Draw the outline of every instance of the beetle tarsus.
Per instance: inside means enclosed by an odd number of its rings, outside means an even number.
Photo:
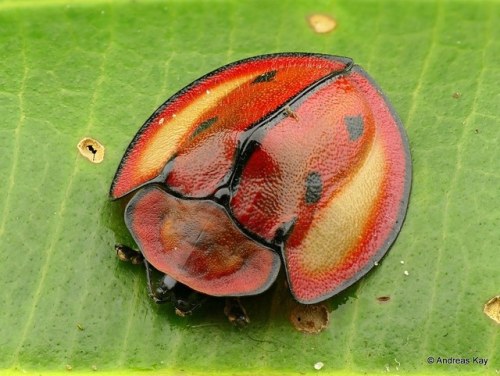
[[[225,303],[224,313],[228,319],[230,323],[234,325],[239,327],[243,327],[250,323],[250,320],[245,309],[241,303],[240,299],[236,297],[231,297],[226,299],[226,305]]]
[[[130,262],[135,265],[137,265],[143,263],[144,259],[143,254],[125,245],[121,244],[116,244],[115,246],[115,250],[118,258],[122,261],[126,262]]]

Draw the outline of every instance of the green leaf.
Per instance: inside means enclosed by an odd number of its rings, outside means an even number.
[[[0,177],[0,370],[1,375],[62,373],[71,368],[76,373],[99,371],[133,374],[221,374],[316,374],[313,365],[323,361],[322,374],[400,373],[404,374],[479,373],[494,374],[500,367],[499,326],[481,312],[486,301],[500,292],[499,253],[500,133],[500,3],[496,1],[316,1],[139,1],[6,1],[0,1],[0,112]],[[170,306],[157,306],[148,299],[143,269],[119,263],[112,248],[118,242],[134,245],[121,219],[122,204],[108,202],[108,189],[123,152],[142,122],[169,96],[203,74],[239,58],[279,51],[307,51],[349,56],[368,71],[390,97],[408,131],[414,165],[413,189],[407,218],[399,238],[381,264],[354,286],[326,302],[332,314],[328,329],[317,336],[295,332],[288,319],[293,302],[282,280],[265,294],[243,300],[252,319],[250,327],[238,331],[225,321],[222,301],[212,300],[191,318],[178,318]],[[94,137],[106,147],[102,164],[92,164],[80,155],[75,145],[84,137]],[[319,35],[308,26],[307,17],[317,12],[332,15],[338,23],[335,31]],[[470,359],[471,364],[426,364],[429,357]],[[489,359],[486,366],[473,364],[473,356]],[[375,299],[381,296],[391,297],[385,304]]]

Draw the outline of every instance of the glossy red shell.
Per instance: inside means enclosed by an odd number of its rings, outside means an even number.
[[[411,164],[409,150],[402,125],[388,101],[369,76],[349,59],[327,55],[290,53],[259,56],[225,66],[199,79],[172,97],[155,112],[137,134],[123,157],[111,188],[111,198],[118,198],[143,186],[130,201],[125,214],[126,223],[146,258],[153,266],[198,291],[216,296],[240,296],[260,293],[272,284],[280,267],[280,253],[284,262],[292,294],[299,302],[312,303],[326,299],[352,284],[368,271],[386,252],[398,234],[406,212],[411,182]]]

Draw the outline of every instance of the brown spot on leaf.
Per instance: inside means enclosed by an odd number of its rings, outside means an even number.
[[[391,299],[390,296],[381,296],[377,297],[377,300],[380,302],[386,302],[390,300]]]
[[[81,140],[78,144],[77,147],[81,154],[86,158],[93,163],[101,163],[104,158],[104,153],[105,149],[104,146],[94,139],[86,137]]]
[[[330,32],[336,27],[336,21],[330,16],[325,14],[321,14],[313,14],[308,17],[308,22],[312,29],[317,33],[322,34]]]
[[[329,313],[326,306],[322,303],[317,305],[296,305],[292,310],[290,316],[290,320],[294,327],[299,331],[307,333],[319,333],[327,327],[329,320]]]
[[[488,301],[485,305],[483,311],[486,315],[498,324],[500,324],[500,295],[497,295]]]
[[[452,94],[452,98],[457,99],[458,99],[463,95],[459,92],[455,92]]]

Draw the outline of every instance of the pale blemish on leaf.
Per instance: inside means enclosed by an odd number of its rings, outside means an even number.
[[[308,22],[312,29],[317,33],[322,34],[330,32],[335,29],[337,24],[335,20],[331,16],[324,14],[313,14],[308,17]]]
[[[329,313],[326,306],[322,303],[317,305],[296,305],[292,310],[290,316],[290,320],[294,327],[299,331],[307,333],[319,333],[327,327],[329,320]]]
[[[485,305],[483,311],[486,315],[498,324],[500,324],[500,295],[497,295],[488,301]]]
[[[316,370],[320,370],[324,367],[324,363],[322,362],[318,362],[314,364],[314,369]]]
[[[103,162],[105,149],[104,146],[94,139],[86,137],[81,140],[78,144],[77,147],[81,154],[86,158],[93,163],[99,163]]]

